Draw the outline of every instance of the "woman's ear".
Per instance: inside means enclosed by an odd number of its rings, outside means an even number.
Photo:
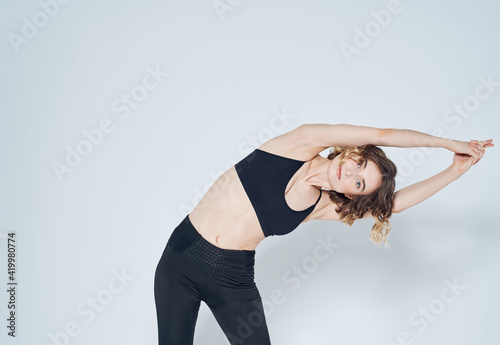
[[[345,194],[345,198],[346,197],[350,199],[353,199],[353,196],[348,194]]]

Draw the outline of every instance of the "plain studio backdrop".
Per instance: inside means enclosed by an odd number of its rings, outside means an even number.
[[[222,0],[166,1],[3,1],[1,5],[1,55],[0,284],[1,343],[38,345],[117,344],[157,344],[157,330],[153,291],[154,270],[171,232],[219,175],[263,142],[306,123],[345,123],[386,128],[405,128],[461,140],[494,138],[499,145],[500,88],[499,5],[491,1],[303,1]],[[423,203],[393,217],[388,251],[367,241],[373,221],[357,221],[352,228],[335,221],[310,221],[286,236],[266,238],[256,250],[256,282],[263,298],[272,344],[401,344],[498,344],[500,311],[498,172],[500,168],[497,146],[462,177]],[[453,154],[445,149],[384,149],[398,167],[397,190],[431,176],[451,165]],[[229,344],[209,310],[202,302],[195,335],[195,344]],[[8,275],[9,233],[14,237],[15,273]],[[252,320],[241,320],[241,338],[251,329]],[[11,276],[18,285],[7,285]]]

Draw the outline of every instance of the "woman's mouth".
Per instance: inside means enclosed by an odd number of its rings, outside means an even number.
[[[340,165],[337,171],[338,178],[340,181],[341,173],[341,167]]]

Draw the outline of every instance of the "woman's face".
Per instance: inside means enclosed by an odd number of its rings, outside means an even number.
[[[337,155],[331,162],[329,167],[328,176],[332,189],[351,198],[355,195],[368,195],[374,192],[381,185],[382,179],[382,175],[377,165],[371,160],[366,160],[360,165],[352,159],[348,159],[344,164],[340,165],[340,159]]]

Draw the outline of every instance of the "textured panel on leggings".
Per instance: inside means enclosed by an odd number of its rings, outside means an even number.
[[[184,251],[184,255],[189,259],[197,264],[207,273],[212,276],[219,275],[227,275],[231,274],[242,275],[254,275],[254,258],[246,255],[240,251],[233,251],[220,248],[217,247],[203,239],[204,240],[198,240],[193,243]]]

